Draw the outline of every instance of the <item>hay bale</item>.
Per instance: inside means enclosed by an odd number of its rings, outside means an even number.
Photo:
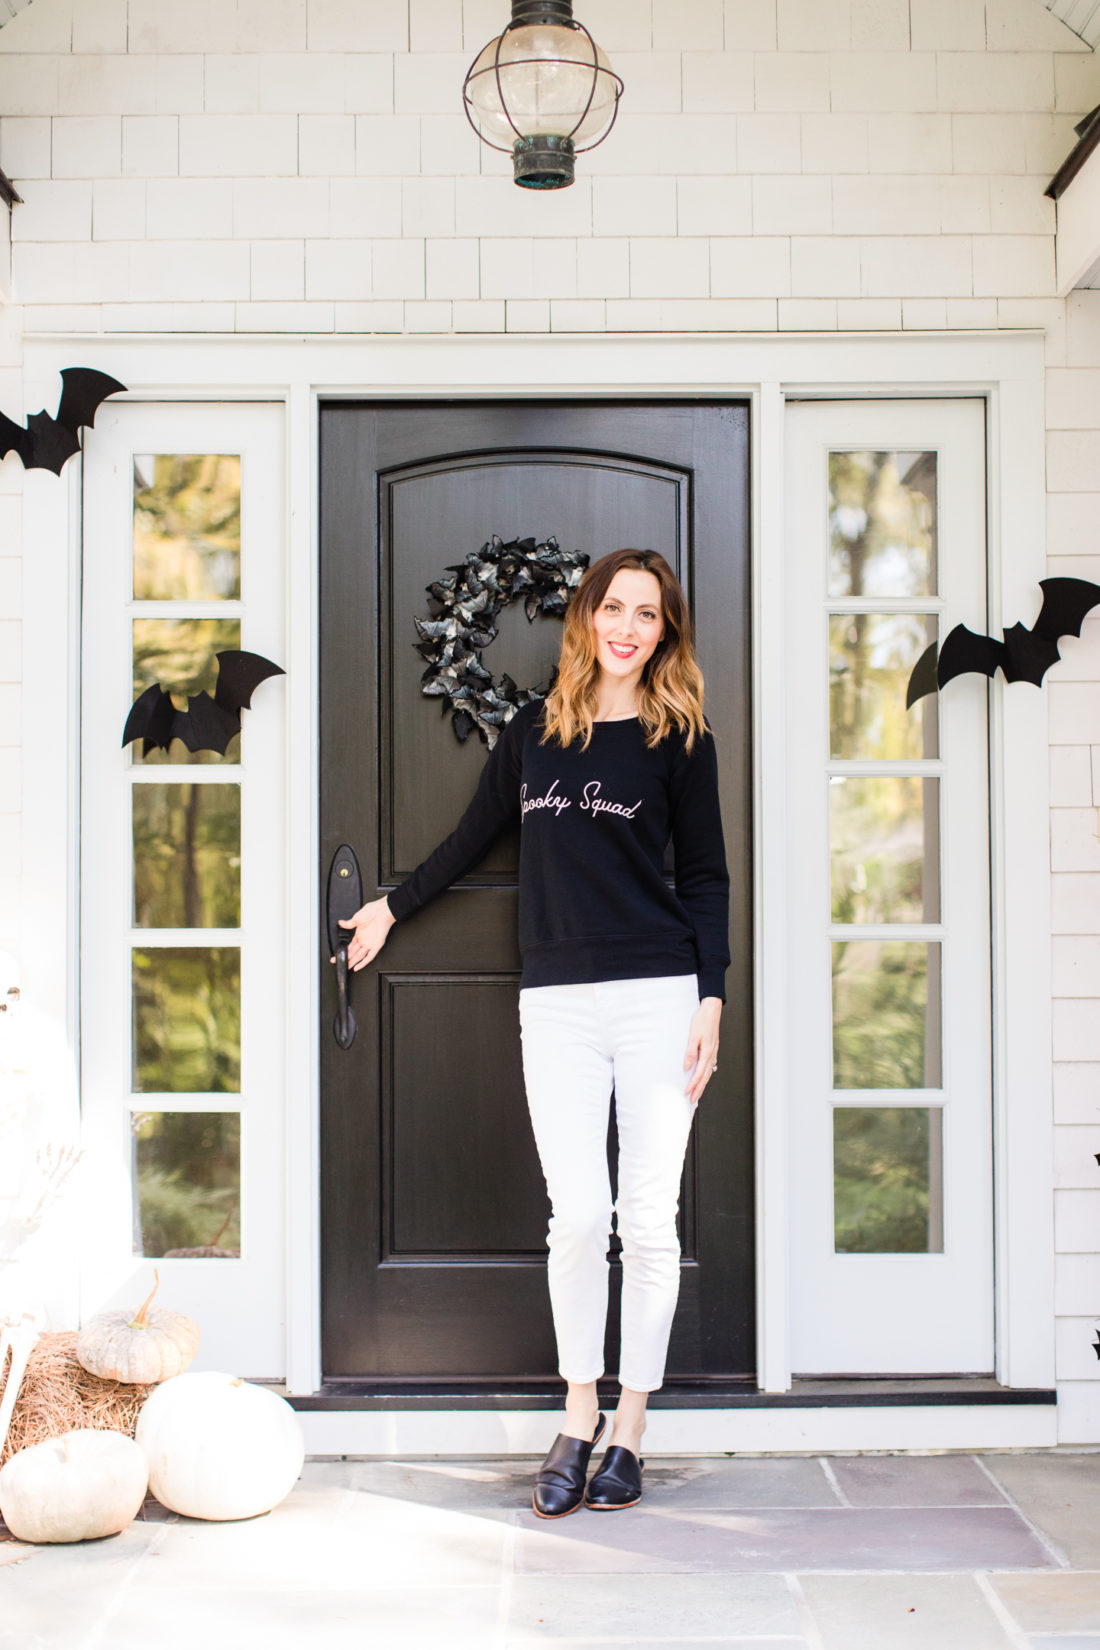
[[[87,1372],[76,1359],[77,1332],[44,1332],[31,1352],[20,1393],[16,1401],[6,1445],[0,1459],[0,1466],[18,1451],[77,1428],[116,1430],[133,1437],[141,1407],[152,1388],[106,1380]],[[4,1372],[0,1372],[0,1391],[2,1387]]]

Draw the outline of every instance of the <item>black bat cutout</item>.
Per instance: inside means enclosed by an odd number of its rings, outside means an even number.
[[[933,643],[921,654],[910,676],[907,691],[906,708],[961,674],[973,672],[992,678],[999,667],[1008,682],[1027,681],[1040,686],[1048,668],[1060,658],[1059,639],[1068,634],[1080,637],[1084,617],[1100,602],[1100,585],[1076,578],[1056,577],[1039,581],[1044,597],[1039,615],[1030,631],[1021,622],[1003,631],[1003,642],[971,631],[960,623],[949,633],[937,655],[937,643]]]
[[[111,377],[93,369],[69,368],[61,371],[62,389],[56,419],[44,410],[29,416],[26,426],[19,425],[0,412],[0,458],[15,450],[26,469],[45,468],[59,476],[67,459],[80,450],[79,428],[93,425],[98,406],[109,396],[125,391],[127,387]]]
[[[219,671],[213,698],[205,691],[188,699],[188,711],[180,711],[159,684],[152,685],[133,703],[123,732],[122,747],[142,738],[145,757],[157,746],[167,752],[173,739],[179,738],[189,751],[211,750],[224,755],[229,743],[241,727],[240,709],[250,707],[252,693],[266,679],[286,672],[262,655],[238,650],[217,652]]]

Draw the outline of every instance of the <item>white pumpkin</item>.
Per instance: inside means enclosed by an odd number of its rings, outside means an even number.
[[[287,1497],[300,1474],[304,1459],[304,1439],[297,1415],[286,1400],[267,1389],[222,1372],[200,1372],[173,1377],[155,1388],[140,1412],[136,1437],[148,1460],[150,1490],[164,1506],[182,1515],[205,1520],[237,1520],[265,1513]]]
[[[94,1539],[119,1533],[130,1524],[140,1508],[147,1492],[148,1468],[144,1453],[131,1437],[113,1430],[79,1429],[27,1448],[14,1455],[0,1472],[0,1514],[16,1539],[32,1543],[60,1543]]]
[[[97,1315],[80,1331],[76,1346],[76,1357],[81,1366],[98,1377],[130,1384],[153,1384],[183,1373],[199,1350],[200,1330],[190,1318],[151,1305],[159,1285],[159,1272],[154,1271],[154,1288],[137,1312],[115,1311]]]

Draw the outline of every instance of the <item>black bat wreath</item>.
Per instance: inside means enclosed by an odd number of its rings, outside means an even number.
[[[56,418],[43,410],[29,416],[26,426],[18,424],[0,412],[0,458],[15,451],[26,469],[45,468],[59,475],[68,458],[80,450],[79,429],[93,424],[98,407],[109,396],[125,391],[127,387],[105,373],[85,368],[70,368],[61,370],[62,389]]]
[[[123,747],[141,738],[145,757],[157,746],[167,752],[173,739],[179,738],[189,751],[211,750],[224,755],[230,741],[241,728],[241,708],[249,708],[253,692],[265,679],[286,672],[263,656],[239,650],[225,650],[216,654],[219,670],[213,697],[204,691],[189,697],[187,711],[177,710],[170,695],[156,682],[142,693],[131,708],[122,737]]]
[[[522,689],[504,672],[498,682],[482,661],[481,653],[498,635],[496,620],[505,605],[522,599],[528,623],[541,613],[561,618],[590,561],[585,551],[563,551],[554,536],[539,544],[532,537],[507,542],[495,535],[478,551],[469,553],[463,562],[446,568],[450,576],[425,587],[434,607],[432,619],[413,618],[420,640],[413,646],[428,663],[421,679],[423,695],[443,698],[443,715],[450,709],[453,732],[463,744],[474,729],[491,749],[500,731],[522,705],[544,697],[550,685]]]
[[[1047,669],[1060,658],[1058,642],[1063,635],[1080,636],[1083,621],[1088,612],[1100,602],[1100,586],[1088,581],[1061,576],[1038,581],[1044,597],[1039,615],[1030,631],[1020,622],[1003,631],[1003,642],[971,631],[960,623],[946,637],[941,649],[933,642],[920,657],[909,678],[906,708],[961,674],[973,672],[992,678],[999,667],[1008,682],[1027,681],[1040,686]]]

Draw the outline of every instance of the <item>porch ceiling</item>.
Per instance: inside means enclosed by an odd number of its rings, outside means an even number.
[[[1100,41],[1100,0],[1040,0],[1043,5],[1091,47],[1095,49]]]

